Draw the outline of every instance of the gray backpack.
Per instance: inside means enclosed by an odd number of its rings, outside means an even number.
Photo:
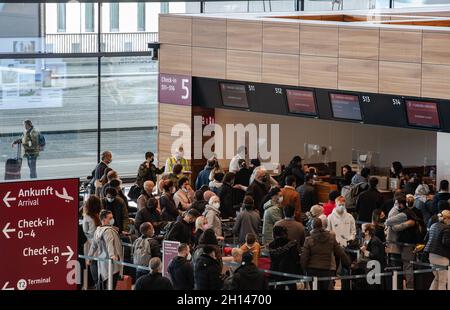
[[[133,264],[147,267],[151,258],[150,238],[145,238],[142,236],[137,239],[136,240],[133,245]]]
[[[346,202],[346,208],[352,210],[356,208],[357,200],[360,194],[368,189],[369,187],[368,183],[364,182],[363,182],[350,186],[345,186],[342,188],[341,195],[345,198]]]

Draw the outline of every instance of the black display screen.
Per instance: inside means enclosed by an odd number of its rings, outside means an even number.
[[[332,113],[334,118],[351,120],[362,121],[362,117],[359,99],[358,95],[343,94],[335,93],[330,93],[330,98]]]
[[[222,102],[224,106],[230,107],[243,108],[248,109],[249,107],[248,103],[246,87],[244,84],[224,83],[219,83],[222,98]]]

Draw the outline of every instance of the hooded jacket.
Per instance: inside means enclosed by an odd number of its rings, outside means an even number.
[[[347,241],[355,239],[356,234],[356,230],[355,221],[352,215],[345,210],[341,215],[337,212],[337,208],[334,208],[331,214],[328,218],[328,222],[327,229],[335,233],[337,242],[343,247],[347,247]]]
[[[306,238],[301,259],[301,264],[304,270],[314,268],[312,269],[331,270],[332,268],[332,262],[335,256],[340,257],[343,266],[350,266],[351,262],[344,250],[339,244],[331,233],[323,229],[316,229],[312,231],[311,236]]]
[[[257,237],[260,223],[260,217],[258,213],[254,210],[249,211],[244,209],[237,215],[235,223],[232,230],[234,235],[239,235],[238,243],[242,244],[245,243],[246,235],[249,233],[254,233]]]
[[[216,236],[222,236],[222,223],[220,217],[220,212],[218,208],[216,208],[212,205],[208,204],[205,209],[205,211],[202,215],[206,217],[208,223],[210,226],[214,231]]]
[[[193,290],[194,286],[194,276],[192,264],[184,257],[176,256],[169,264],[168,269],[167,269],[170,276],[171,281],[175,290]]]
[[[262,233],[263,233],[262,237],[263,243],[269,243],[273,241],[273,237],[272,234],[275,223],[283,218],[283,214],[282,209],[278,204],[273,204],[272,200],[268,200],[264,205],[263,228]]]
[[[114,255],[118,260],[123,261],[124,255],[123,257],[122,244],[118,232],[112,226],[107,225],[103,226],[100,226],[96,229],[90,250],[88,256],[95,256],[102,259],[111,259]],[[108,261],[99,260],[98,263],[98,272],[102,280],[104,281],[108,279]],[[113,264],[113,274],[120,272],[121,266],[117,264]]]
[[[194,269],[195,287],[196,290],[220,290],[222,287],[221,272],[221,268],[220,264],[217,260],[206,254],[201,254],[195,263]]]
[[[299,274],[300,270],[300,257],[296,241],[290,241],[286,238],[277,238],[269,244],[269,252],[271,263],[270,270],[288,273],[295,274]]]
[[[167,238],[167,240],[173,241],[177,241],[181,243],[192,244],[193,242],[193,236],[192,231],[193,225],[185,221],[183,217],[180,216],[174,224],[173,226],[168,233]]]
[[[232,289],[237,290],[267,290],[268,288],[267,282],[265,277],[263,273],[252,263],[248,264],[244,264],[237,268],[233,275],[232,285]]]

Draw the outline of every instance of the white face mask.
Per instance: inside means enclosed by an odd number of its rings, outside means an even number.
[[[220,203],[218,202],[214,202],[212,205],[213,207],[219,209],[220,205]]]
[[[346,209],[345,206],[346,205],[341,205],[343,204],[339,205],[336,207],[337,212],[340,214],[344,213],[345,209]]]
[[[115,222],[113,217],[109,222],[109,225],[113,226]]]
[[[185,188],[182,188],[182,191],[186,193],[189,191]]]
[[[279,196],[281,197],[278,197],[278,203],[282,203],[283,201],[283,196]]]
[[[189,253],[186,258],[189,262],[192,258],[192,257],[191,253]]]
[[[109,197],[106,198],[108,202],[112,203],[115,199],[116,198],[107,198]]]

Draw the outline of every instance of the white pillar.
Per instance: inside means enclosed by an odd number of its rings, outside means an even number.
[[[439,182],[444,179],[450,180],[450,133],[445,133],[437,132],[437,146],[436,154],[437,158],[436,162],[437,168],[437,186],[439,186]]]

